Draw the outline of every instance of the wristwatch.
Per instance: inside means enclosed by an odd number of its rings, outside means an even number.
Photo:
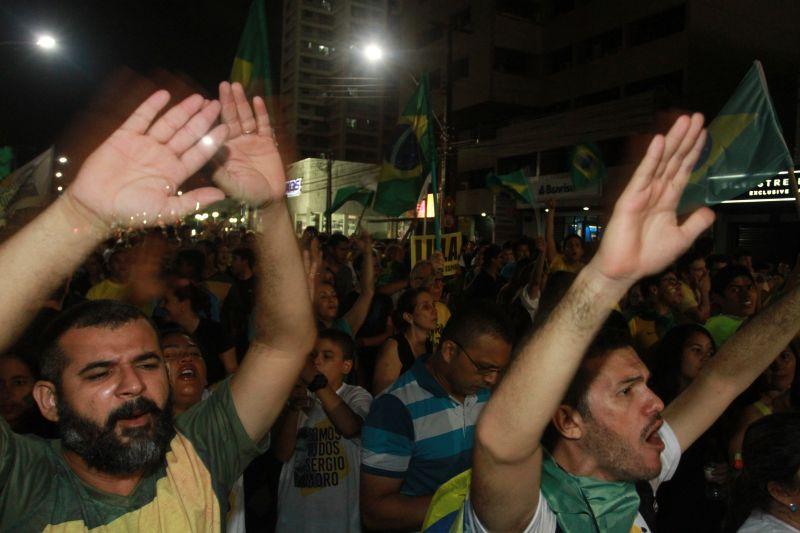
[[[307,389],[311,392],[315,392],[327,386],[328,384],[328,380],[324,374],[318,372],[315,376],[311,382],[307,385]]]

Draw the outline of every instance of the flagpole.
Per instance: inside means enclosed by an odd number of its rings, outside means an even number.
[[[798,216],[800,219],[800,192],[798,189],[797,176],[796,178],[795,173],[794,164],[790,165],[788,170],[790,179],[790,185],[795,201],[795,205]]]
[[[429,185],[430,185],[431,175],[429,174],[426,178],[421,189],[420,194],[418,198],[417,205],[421,202],[423,198],[426,198]],[[418,217],[418,212],[415,208],[415,215],[408,229],[401,240],[401,243],[408,239],[414,228],[415,228]],[[427,204],[426,209],[427,211]]]

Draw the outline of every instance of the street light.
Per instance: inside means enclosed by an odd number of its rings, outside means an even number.
[[[66,164],[68,162],[68,158],[67,157],[62,155],[58,159],[58,163],[62,164]]]
[[[370,62],[370,63],[374,63],[382,60],[384,53],[382,48],[378,45],[374,43],[370,43],[364,47],[362,52],[366,60]]]
[[[37,39],[35,44],[41,48],[45,50],[51,50],[55,49],[57,45],[57,41],[52,35],[48,34],[41,34]]]

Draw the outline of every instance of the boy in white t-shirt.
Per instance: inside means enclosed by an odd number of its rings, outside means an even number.
[[[359,471],[361,447],[360,436],[363,420],[367,416],[372,399],[371,395],[361,387],[344,384],[344,378],[353,368],[354,344],[349,336],[339,331],[328,329],[320,332],[313,351],[274,434],[274,455],[284,463],[279,480],[277,532],[303,532],[322,531],[361,532],[359,508]]]

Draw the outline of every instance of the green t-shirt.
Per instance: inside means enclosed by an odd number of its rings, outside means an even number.
[[[265,451],[267,440],[259,444],[254,443],[245,432],[234,406],[230,390],[230,380],[225,380],[213,395],[176,418],[175,425],[177,432],[170,444],[164,463],[156,472],[141,480],[132,493],[125,497],[102,492],[86,484],[77,477],[63,459],[59,440],[48,440],[13,433],[5,421],[0,421],[0,530],[17,532],[51,530],[69,533],[97,528],[101,531],[221,531],[225,523],[230,489],[252,459]]]
[[[718,349],[725,342],[737,331],[744,321],[744,318],[736,317],[729,315],[716,315],[709,318],[704,327],[709,331]]]

